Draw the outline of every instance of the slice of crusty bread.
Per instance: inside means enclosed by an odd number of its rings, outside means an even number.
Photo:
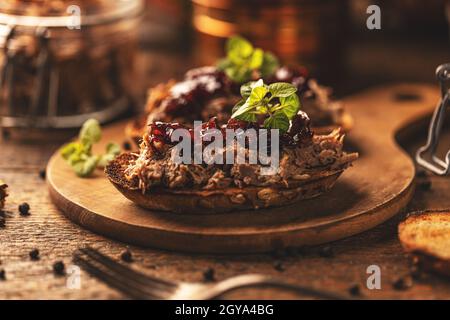
[[[405,250],[413,254],[420,266],[426,269],[450,276],[450,211],[426,211],[412,214],[404,221],[400,224],[398,230],[401,243]]]
[[[105,170],[109,179],[113,184],[125,197],[144,208],[181,213],[202,214],[207,214],[231,211],[263,208],[288,205],[298,201],[315,197],[331,189],[344,169],[350,165],[351,160],[344,162],[334,170],[318,170],[309,180],[294,183],[291,188],[263,187],[228,188],[224,189],[208,190],[156,188],[144,193],[138,188],[137,178],[130,181],[125,178],[123,171],[136,156],[130,153],[124,153],[118,157],[107,166]]]
[[[3,209],[5,202],[5,200],[8,194],[7,193],[7,186],[1,179],[0,182],[0,209]]]

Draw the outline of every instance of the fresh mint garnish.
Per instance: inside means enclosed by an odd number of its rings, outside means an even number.
[[[260,80],[242,85],[240,91],[243,99],[238,102],[233,109],[232,118],[252,122],[256,122],[259,117],[265,117],[263,124],[265,128],[269,128],[278,129],[282,132],[286,132],[290,126],[290,121],[297,113],[300,108],[300,101],[296,93],[298,89],[291,84],[280,82],[266,85],[261,78]]]
[[[62,156],[72,168],[77,175],[81,177],[87,177],[91,175],[97,167],[104,167],[120,153],[120,148],[117,144],[111,143],[107,144],[106,153],[102,155],[92,155],[92,148],[94,144],[100,141],[101,137],[101,127],[97,120],[91,119],[85,122],[82,127],[79,134],[78,141],[75,141],[63,146],[60,152]]]
[[[243,83],[251,80],[256,71],[258,77],[267,77],[273,74],[279,65],[278,60],[274,55],[269,52],[265,52],[259,48],[254,48],[252,44],[247,40],[239,36],[235,36],[228,39],[226,46],[226,57],[218,62],[218,68],[226,73],[229,78],[238,83]]]

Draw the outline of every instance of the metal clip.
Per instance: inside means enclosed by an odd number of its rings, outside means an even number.
[[[416,160],[419,165],[436,174],[442,176],[450,174],[450,149],[447,153],[444,160],[441,159],[435,154],[439,143],[439,139],[446,114],[446,110],[450,107],[450,89],[448,85],[450,78],[450,63],[446,63],[438,67],[436,71],[437,78],[440,83],[441,89],[441,100],[433,114],[429,128],[427,141],[426,145],[419,149],[416,154]]]

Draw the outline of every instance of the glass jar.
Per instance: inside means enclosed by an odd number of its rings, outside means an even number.
[[[200,59],[199,64],[211,64],[224,55],[223,54],[225,40],[232,35],[239,34],[246,37],[259,47],[273,52],[286,64],[300,64],[306,66],[316,76],[325,81],[335,82],[341,73],[343,61],[344,38],[346,1],[321,0],[191,0],[193,4],[193,25],[196,31],[196,56]]]
[[[135,74],[134,58],[137,51],[138,26],[143,6],[142,0],[77,0],[73,1],[59,0],[24,1],[10,0],[2,0],[0,6],[0,127],[69,128],[78,127],[88,118],[95,118],[102,122],[110,121],[126,111],[130,106],[136,87],[133,81]]]

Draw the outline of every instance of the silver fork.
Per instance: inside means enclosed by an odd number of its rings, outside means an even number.
[[[151,276],[144,274],[113,260],[113,259],[90,247],[86,247],[75,252],[74,257],[74,262],[83,268],[90,274],[109,285],[117,289],[129,297],[135,299],[152,299],[183,300],[203,300],[216,298],[226,293],[240,288],[268,286],[284,289],[307,296],[325,299],[348,299],[347,296],[327,291],[296,285],[267,276],[256,274],[239,275],[216,283],[196,283],[176,282]]]

